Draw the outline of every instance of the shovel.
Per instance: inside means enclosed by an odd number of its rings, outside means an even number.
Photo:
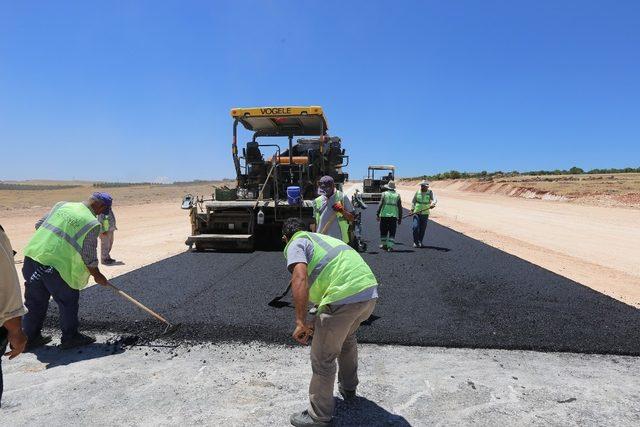
[[[285,290],[281,295],[274,298],[267,304],[270,306],[276,308],[281,308],[291,305],[287,302],[284,302],[280,300],[285,297],[289,292],[291,288],[291,281],[289,281],[289,283]]]

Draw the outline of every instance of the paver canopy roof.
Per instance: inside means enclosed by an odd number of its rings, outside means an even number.
[[[321,106],[283,106],[281,107],[268,107],[234,108],[231,111],[231,116],[239,121],[248,130],[252,131],[261,136],[279,136],[296,135],[303,136],[314,135],[319,136],[325,134],[328,128],[328,124]]]

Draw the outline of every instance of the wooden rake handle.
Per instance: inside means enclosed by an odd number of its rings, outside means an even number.
[[[128,294],[110,283],[107,285],[116,293],[126,299],[157,319],[162,322],[166,324],[171,326],[172,324],[163,317],[154,311],[144,305]]]

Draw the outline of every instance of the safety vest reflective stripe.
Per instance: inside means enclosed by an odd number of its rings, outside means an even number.
[[[312,234],[308,234],[308,237],[315,243],[323,248],[327,252],[317,263],[314,267],[309,277],[309,281],[312,285],[315,281],[324,268],[332,261],[343,251],[351,249],[351,247],[345,244],[339,245],[335,247],[332,247],[324,241],[316,236]]]
[[[390,191],[383,192],[382,203],[382,207],[380,211],[380,217],[392,217],[399,218],[399,212],[397,204],[398,203],[399,195],[398,193]]]
[[[77,252],[81,253],[82,249],[78,243],[73,238],[57,227],[45,222],[40,226],[49,230],[66,241],[75,248]]]
[[[430,193],[423,193],[419,190],[417,190],[415,198],[416,202],[413,211],[415,213],[420,213],[424,215],[429,215],[430,202],[431,200]]]
[[[289,245],[298,238],[308,239],[313,245],[313,255],[307,266],[307,271],[309,287],[309,300],[318,305],[321,312],[326,305],[356,294],[372,286],[376,286],[377,282],[372,271],[356,251],[338,239],[322,234],[300,231],[295,234],[284,249],[284,253],[286,258]]]
[[[52,218],[54,214],[58,209],[64,205],[64,203],[58,203],[54,207],[50,213],[47,218],[40,226],[54,233],[59,237],[63,239],[73,247],[78,253],[82,254],[82,247],[79,245],[78,240],[91,229],[99,225],[99,222],[96,220],[88,223],[84,226],[73,236],[71,236],[59,228],[53,225],[48,222],[49,218]]]
[[[78,231],[74,237],[74,240],[78,240],[81,237],[87,232],[91,229],[99,225],[100,225],[98,221],[96,219],[96,221],[88,223],[82,228]]]
[[[82,289],[87,283],[89,276],[89,272],[82,257],[82,246],[87,235],[91,230],[100,228],[100,224],[89,208],[82,203],[72,202],[62,202],[55,205],[47,217],[36,231],[23,251],[26,256],[44,265],[55,268],[67,285],[74,289]]]

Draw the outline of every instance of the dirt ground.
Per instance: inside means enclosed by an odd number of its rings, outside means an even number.
[[[593,174],[571,175],[523,175],[508,177],[496,177],[485,179],[464,179],[435,181],[431,183],[435,188],[487,194],[492,194],[531,199],[562,201],[589,206],[640,208],[640,173],[625,173],[623,174]],[[417,185],[417,181],[405,181],[405,185]]]

